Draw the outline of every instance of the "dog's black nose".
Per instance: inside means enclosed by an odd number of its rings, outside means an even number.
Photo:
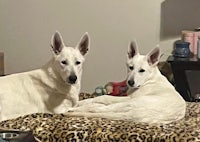
[[[132,87],[133,87],[135,83],[134,80],[128,80],[128,85]]]
[[[68,79],[69,79],[69,83],[71,84],[75,84],[76,80],[77,80],[77,76],[75,75],[70,75]]]

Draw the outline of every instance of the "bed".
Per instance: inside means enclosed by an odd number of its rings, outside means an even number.
[[[173,122],[169,124],[157,124],[137,123],[130,121],[114,120],[110,120],[102,118],[73,117],[62,114],[58,114],[38,113],[22,116],[15,119],[8,120],[0,122],[0,129],[10,130],[31,131],[35,137],[36,141],[49,142],[107,142],[196,142],[200,141],[200,102],[187,102],[186,114],[184,118],[176,122]],[[80,100],[89,98],[96,97],[96,93],[80,93]]]
[[[98,141],[101,142],[105,142],[109,141],[114,142],[124,142],[128,141],[137,142],[167,142],[171,141],[184,142],[189,142],[200,141],[200,103],[192,102],[187,102],[187,108],[185,117],[179,121],[168,124],[158,125],[160,124],[155,124],[137,123],[129,121],[115,120],[111,120],[100,118],[74,117],[69,116],[62,114],[58,114],[38,113],[22,116],[15,119],[0,122],[0,128],[7,129],[13,129],[17,130],[26,131],[31,130],[36,139],[45,142],[62,142],[66,141],[94,142]],[[79,98],[85,98],[94,97],[93,94],[81,93]]]

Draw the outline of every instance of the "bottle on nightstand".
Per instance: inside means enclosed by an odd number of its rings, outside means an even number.
[[[197,47],[197,56],[199,60],[200,58],[200,36],[198,36]]]

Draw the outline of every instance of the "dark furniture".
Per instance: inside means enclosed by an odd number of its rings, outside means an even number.
[[[32,132],[33,131],[24,131],[14,130],[10,130],[0,129],[0,142],[36,142],[36,141]]]
[[[200,77],[200,61],[196,56],[192,56],[187,58],[183,58],[171,56],[169,56],[167,60],[170,64],[171,65],[174,77],[175,85],[176,90],[179,92],[186,101],[199,101],[200,99]]]

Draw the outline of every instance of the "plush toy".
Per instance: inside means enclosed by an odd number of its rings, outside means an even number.
[[[95,93],[97,96],[106,95],[107,93],[106,89],[104,87],[100,86],[99,86],[95,88]]]
[[[125,80],[121,82],[111,82],[107,83],[104,87],[100,86],[95,89],[95,93],[100,96],[101,95],[105,95],[120,96],[127,96],[127,92],[128,88],[126,82],[126,80]]]

